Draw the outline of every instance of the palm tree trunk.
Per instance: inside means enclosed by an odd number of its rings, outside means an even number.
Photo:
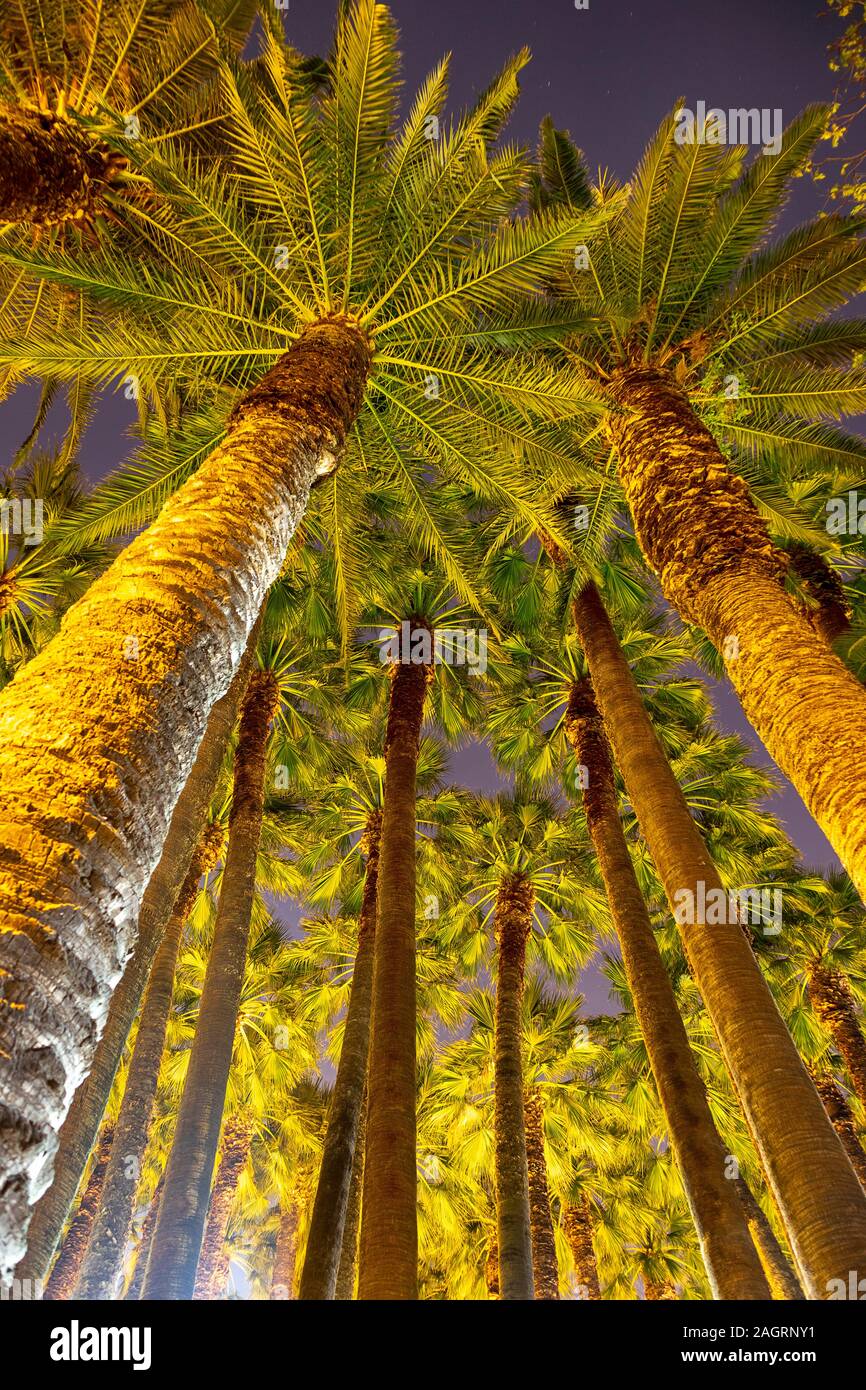
[[[583,1195],[579,1202],[569,1204],[564,1208],[563,1224],[572,1254],[578,1286],[583,1298],[593,1301],[602,1300],[593,1240],[593,1228],[590,1203],[587,1196]]]
[[[236,721],[240,703],[247,684],[260,624],[256,622],[237,673],[227,693],[214,706],[191,772],[173,812],[163,852],[142,900],[136,946],[111,1001],[106,1025],[96,1049],[90,1073],[77,1092],[60,1132],[53,1181],[37,1203],[27,1235],[27,1252],[15,1271],[17,1277],[41,1280],[46,1275],[98,1132],[133,1021],[137,1014],[154,956],[172,913],[204,827],[230,733]]]
[[[164,1183],[164,1173],[160,1176],[144,1218],[136,1251],[134,1268],[126,1290],[123,1296],[125,1301],[136,1301],[140,1300],[159,1210]]]
[[[744,1179],[740,1177],[736,1181],[737,1191],[747,1218],[751,1235],[760,1258],[773,1297],[780,1300],[805,1301],[805,1295],[776,1237],[770,1222]]]
[[[680,927],[686,955],[713,1026],[787,1232],[789,1243],[809,1297],[825,1298],[831,1278],[847,1278],[849,1269],[866,1268],[866,1199],[775,1004],[738,920],[719,925],[698,921]],[[684,893],[696,904],[703,901],[701,890],[723,893],[721,882],[654,731],[597,589],[589,584],[572,608],[605,726],[630,799],[674,913],[681,916]]]
[[[866,1040],[861,1030],[853,996],[847,981],[843,975],[824,966],[819,962],[811,962],[808,968],[808,994],[818,1019],[831,1036],[843,1060],[854,1091],[861,1103],[866,1105]]]
[[[345,1221],[339,1267],[334,1296],[336,1301],[352,1301],[355,1297],[358,1268],[359,1238],[366,1134],[366,1095],[365,1091],[359,1121],[348,1202]]]
[[[738,1196],[726,1174],[726,1151],[717,1132],[665,965],[661,957],[621,823],[609,746],[590,679],[573,684],[565,719],[566,732],[579,764],[586,768],[585,815],[602,875],[632,997],[714,1296],[720,1299],[766,1299],[771,1295]]]
[[[220,1299],[224,1295],[228,1278],[230,1262],[225,1242],[231,1213],[241,1175],[248,1159],[252,1138],[252,1128],[248,1119],[236,1115],[226,1122],[221,1155],[212,1193],[198,1267],[193,1297],[197,1301]]]
[[[177,959],[184,928],[198,893],[200,880],[214,867],[222,847],[223,835],[221,825],[209,825],[201,840],[157,954],[146,993],[115,1132],[115,1142],[105,1178],[99,1212],[84,1259],[75,1296],[90,1301],[111,1299],[121,1277],[140,1173],[148,1143],[153,1103],[155,1098],[171,1005]]]
[[[0,222],[29,223],[39,227],[48,227],[93,214],[97,192],[110,180],[113,167],[120,162],[120,157],[100,148],[89,133],[71,119],[0,102]]]
[[[523,999],[526,947],[532,929],[534,890],[524,876],[517,874],[504,878],[499,887],[496,910],[495,928],[498,945],[498,973],[496,989],[494,1083],[495,1099],[495,1175],[501,1299],[506,1300],[533,1300],[534,1290],[531,1229],[523,1097],[521,1008]]]
[[[0,969],[5,1005],[0,1011],[0,1085],[6,1106],[0,1151],[0,1190],[6,1195],[0,1230],[0,1278],[22,1258],[30,1209],[41,1192],[36,1174],[50,1165],[72,1096],[89,1070],[113,991],[136,937],[139,902],[163,847],[172,811],[192,766],[212,705],[228,688],[265,594],[276,577],[316,474],[332,468],[363,397],[371,357],[366,336],[348,320],[337,318],[312,325],[235,408],[224,440],[164,508],[149,530],[134,540],[66,615],[59,634],[0,693]]]
[[[830,1071],[809,1067],[827,1114],[839,1138],[865,1192],[866,1190],[866,1152],[860,1139],[851,1109],[843,1093]]]
[[[559,1300],[559,1280],[554,1227],[551,1212],[545,1151],[542,1100],[537,1088],[529,1088],[525,1096],[524,1107],[532,1253],[535,1293],[537,1300]]]
[[[391,685],[385,747],[386,769],[379,874],[372,1019],[369,1055],[367,1130],[362,1209],[361,1264],[359,1274],[359,1300],[411,1300],[417,1298],[416,1035],[415,922],[416,868],[416,781],[418,753],[427,688],[432,676],[432,666],[400,662],[391,667]],[[413,617],[410,632],[423,625]]]
[[[377,893],[382,816],[378,810],[370,812],[365,829],[366,867],[356,953],[340,1058],[329,1110],[326,1136],[309,1230],[299,1295],[302,1300],[334,1300],[340,1263],[357,1140],[366,1083],[372,1003]]]
[[[242,709],[235,761],[232,806],[229,818],[229,838],[212,946],[200,1003],[199,1020],[191,1053],[174,1139],[166,1171],[165,1186],[143,1293],[143,1300],[192,1299],[218,1144],[246,962],[264,799],[265,770],[268,730],[278,702],[278,686],[269,672],[256,671],[251,678]]]
[[[67,1300],[72,1298],[89,1237],[100,1203],[102,1188],[112,1148],[113,1136],[113,1126],[105,1124],[88,1181],[77,1211],[71,1222],[45,1288],[44,1299],[49,1300]]]
[[[499,1255],[495,1228],[491,1233],[484,1271],[485,1285],[491,1300],[499,1300],[500,1294]]]
[[[673,1286],[666,1280],[654,1280],[644,1277],[644,1296],[647,1301],[676,1301],[676,1292]]]
[[[718,445],[670,374],[644,367],[618,372],[611,394],[624,413],[611,420],[611,433],[618,451],[620,478],[631,508],[636,534],[665,594],[683,618],[703,627],[724,657],[729,677],[751,722],[775,762],[795,786],[866,900],[866,784],[859,755],[866,742],[866,691],[786,595],[782,586],[787,557],[774,547],[745,482],[731,472]]]
[[[299,1220],[300,1216],[299,1205],[295,1195],[291,1194],[286,1198],[280,1221],[277,1238],[275,1257],[271,1280],[270,1299],[290,1300],[294,1298],[294,1292]]]

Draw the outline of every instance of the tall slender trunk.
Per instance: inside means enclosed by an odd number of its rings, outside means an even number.
[[[486,1288],[491,1300],[499,1300],[500,1294],[499,1256],[496,1230],[495,1228],[491,1233],[485,1265],[484,1274]]]
[[[583,1298],[593,1301],[601,1300],[601,1291],[593,1240],[593,1227],[590,1202],[585,1193],[578,1201],[567,1205],[564,1210],[563,1225],[573,1258],[578,1287]]]
[[[739,1177],[736,1181],[737,1191],[747,1218],[751,1235],[760,1258],[773,1297],[781,1300],[804,1301],[805,1295],[775,1235],[770,1222],[744,1179]]]
[[[504,1300],[533,1300],[534,1288],[526,1139],[524,1121],[521,1008],[523,999],[526,947],[532,929],[534,892],[525,875],[506,875],[500,883],[496,906],[495,929],[498,945],[498,970],[496,986],[494,1081],[495,1102],[495,1175],[500,1281],[500,1297]]]
[[[329,1300],[335,1297],[360,1120],[366,1084],[372,1006],[377,888],[382,820],[381,812],[375,810],[369,814],[365,830],[366,869],[356,953],[342,1047],[329,1110],[326,1136],[309,1230],[299,1295],[302,1300]]]
[[[551,1211],[544,1138],[543,1103],[537,1088],[529,1088],[525,1096],[524,1107],[532,1251],[535,1297],[542,1300],[559,1300],[559,1280],[554,1227]]]
[[[337,318],[312,325],[235,408],[224,440],[169,502],[150,528],[130,544],[66,615],[59,633],[0,694],[0,1090],[4,1096],[0,1134],[0,1278],[23,1254],[30,1209],[40,1195],[73,1094],[89,1070],[113,991],[136,937],[139,902],[163,847],[172,811],[192,766],[212,705],[228,688],[253,623],[281,564],[317,473],[331,469],[362,401],[371,356],[366,337],[353,323]]]
[[[705,913],[697,909],[694,922],[680,925],[684,948],[776,1200],[806,1292],[817,1300],[827,1296],[829,1281],[866,1266],[866,1199],[774,1002],[739,921],[707,925]],[[684,900],[697,906],[712,889],[725,898],[721,882],[654,731],[597,589],[589,584],[574,605],[574,617],[609,738],[629,796],[675,917],[682,918]]]
[[[191,772],[173,812],[163,851],[143,898],[139,915],[137,943],[112,999],[106,1025],[96,1049],[90,1073],[76,1093],[59,1135],[59,1146],[54,1165],[54,1179],[35,1206],[28,1231],[26,1254],[15,1270],[18,1278],[44,1279],[98,1133],[129,1032],[138,1009],[156,951],[171,916],[205,824],[227,744],[249,676],[259,629],[258,620],[252,631],[242,661],[226,695],[214,705]]]
[[[140,1301],[159,1210],[164,1183],[164,1172],[160,1176],[144,1217],[136,1249],[134,1267],[123,1297],[125,1301]]]
[[[193,1296],[196,1301],[220,1299],[224,1294],[228,1278],[230,1262],[225,1242],[232,1208],[241,1176],[249,1155],[253,1132],[249,1118],[242,1116],[234,1116],[227,1119],[222,1145],[222,1152],[213,1186]]]
[[[64,1239],[45,1288],[44,1299],[49,1300],[67,1300],[72,1298],[89,1236],[99,1207],[104,1180],[112,1148],[114,1134],[112,1125],[105,1124],[88,1181],[77,1211],[74,1216]]]
[[[300,1215],[299,1204],[295,1193],[290,1193],[286,1198],[282,1209],[277,1238],[274,1266],[272,1272],[270,1294],[271,1299],[290,1300],[294,1298],[295,1276],[297,1257],[298,1233]]]
[[[386,771],[379,873],[372,1021],[369,1053],[367,1131],[362,1210],[361,1262],[359,1300],[411,1300],[417,1298],[416,1026],[415,921],[416,867],[416,780],[419,745],[428,683],[432,678],[432,666],[410,663],[406,652],[407,661],[393,664],[386,736]],[[426,625],[413,616],[409,629],[414,633]]]
[[[786,594],[781,583],[788,560],[773,544],[744,481],[733,474],[711,433],[696,415],[686,395],[668,373],[642,366],[619,371],[612,384],[612,398],[624,411],[611,420],[611,431],[619,456],[619,475],[631,509],[637,537],[668,598],[684,619],[702,625],[725,659],[727,672],[751,723],[783,773],[792,781],[866,900],[866,783],[860,753],[866,742],[866,692]]]
[[[861,1103],[866,1104],[866,1038],[862,1032],[853,995],[846,979],[841,973],[828,968],[818,961],[811,961],[807,968],[809,997],[820,1022],[830,1034],[843,1060],[854,1091]]]
[[[72,119],[0,102],[0,222],[28,223],[38,227],[49,227],[69,221],[78,221],[94,212],[99,192],[108,184],[121,157],[100,146],[87,131]]]
[[[365,1091],[359,1123],[353,1163],[350,1189],[343,1234],[340,1262],[334,1296],[336,1301],[350,1301],[354,1299],[358,1272],[359,1239],[366,1135],[366,1095]]]
[[[586,769],[584,810],[603,880],[635,1008],[714,1296],[721,1299],[766,1299],[771,1295],[738,1196],[726,1173],[726,1152],[715,1126],[667,970],[662,960],[622,827],[608,741],[589,678],[572,685],[565,721],[567,735],[580,765]]]
[[[212,947],[200,1002],[199,1019],[192,1048],[173,1144],[166,1169],[165,1186],[143,1293],[143,1300],[192,1299],[222,1119],[245,969],[255,883],[255,869],[263,814],[266,753],[269,727],[277,705],[279,689],[271,673],[256,670],[250,680],[242,710],[235,760],[232,806],[229,818],[229,837]]]
[[[853,1114],[845,1096],[830,1071],[810,1066],[810,1070],[826,1112],[855,1171],[862,1187],[866,1192],[866,1152],[860,1139],[855,1123]]]
[[[208,826],[199,844],[156,957],[146,994],[115,1131],[115,1138],[102,1193],[99,1214],[91,1234],[75,1296],[89,1301],[111,1299],[121,1278],[140,1174],[149,1139],[152,1109],[156,1093],[174,987],[175,968],[184,928],[198,893],[200,880],[214,867],[222,847],[223,831],[217,823]]]

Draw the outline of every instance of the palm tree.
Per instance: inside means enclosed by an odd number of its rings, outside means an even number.
[[[761,155],[744,168],[746,151],[675,138],[677,115],[665,119],[643,156],[609,236],[595,238],[588,271],[572,271],[565,292],[576,309],[599,317],[573,350],[609,402],[608,429],[620,482],[644,556],[679,615],[707,631],[758,735],[824,830],[860,890],[866,895],[866,820],[851,810],[866,804],[856,751],[866,736],[866,694],[797,605],[790,602],[783,585],[790,558],[771,538],[773,501],[780,501],[781,522],[826,551],[829,537],[784,493],[783,470],[808,464],[829,493],[840,469],[862,467],[864,444],[826,422],[863,409],[866,387],[856,359],[864,340],[863,322],[830,317],[861,289],[866,258],[860,221],[835,214],[801,227],[769,246],[763,245],[784,207],[788,187],[824,130],[827,108],[811,107],[788,128],[776,155]],[[573,194],[558,179],[550,192],[554,201],[569,201]],[[556,150],[565,139],[548,128],[545,137]],[[591,196],[585,187],[577,201],[586,205]]]
[[[108,9],[81,4],[57,9],[41,0],[30,0],[5,12],[0,23],[0,221],[48,228],[95,217],[123,170],[123,156],[100,140],[107,110],[117,112],[129,139],[135,139],[142,125],[164,131],[198,129],[210,124],[206,110],[197,116],[186,110],[214,80],[219,37],[237,52],[248,37],[255,6],[235,0],[207,0],[196,6],[181,0],[149,0],[144,4],[123,0]]]
[[[541,1094],[537,1087],[528,1087],[524,1099],[524,1123],[526,1143],[530,1224],[535,1295],[537,1299],[554,1300],[559,1299],[559,1279],[554,1228],[551,1212],[544,1134],[544,1106]]]
[[[72,1298],[91,1232],[99,1210],[104,1182],[113,1147],[114,1126],[108,1121],[103,1128],[94,1155],[90,1173],[78,1207],[71,1221],[45,1287],[44,1297],[49,1300],[67,1300]]]
[[[5,349],[3,362],[19,371],[94,383],[132,375],[144,395],[156,395],[166,374],[193,397],[211,396],[210,423],[185,435],[186,481],[145,534],[137,537],[69,614],[63,631],[0,698],[4,801],[4,968],[7,998],[36,1017],[46,931],[88,959],[86,998],[67,980],[63,1039],[40,1026],[40,1059],[67,1078],[56,1102],[29,1102],[4,1063],[4,1087],[11,1113],[22,1113],[14,1170],[23,1190],[3,1261],[17,1259],[30,1204],[28,1173],[48,1150],[93,1056],[92,1021],[101,1026],[121,962],[135,937],[135,911],[215,700],[226,690],[265,592],[275,578],[314,481],[333,471],[354,425],[359,458],[378,458],[392,474],[397,456],[417,463],[400,474],[418,530],[431,529],[422,504],[431,465],[511,497],[525,517],[542,522],[516,462],[496,444],[506,433],[543,457],[551,434],[546,420],[581,408],[569,376],[500,356],[465,333],[469,311],[507,322],[514,296],[554,269],[594,219],[569,213],[506,222],[521,198],[528,165],[512,149],[487,154],[515,100],[521,54],[434,150],[425,132],[445,97],[445,66],[432,75],[402,128],[391,133],[397,86],[393,25],[385,7],[361,0],[340,10],[327,96],[320,100],[298,61],[268,32],[255,78],[228,63],[219,72],[234,177],[145,138],[125,144],[129,164],[156,192],[143,229],[132,206],[115,210],[125,235],[110,244],[9,257],[11,263],[108,305],[100,321],[88,320],[58,347],[47,339]],[[87,865],[51,827],[77,824],[93,796],[104,810],[106,834],[90,841]],[[37,770],[22,743],[38,727],[42,751],[74,746],[76,763],[58,780]],[[28,873],[27,844],[38,855],[40,892],[24,904],[19,886]],[[35,1064],[18,1009],[16,1056]],[[63,805],[40,810],[48,784],[63,787]],[[139,660],[125,660],[118,633],[137,639]],[[98,885],[124,883],[121,901]],[[102,795],[124,769],[116,798]]]

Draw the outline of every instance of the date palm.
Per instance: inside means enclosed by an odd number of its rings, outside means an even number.
[[[198,432],[186,466],[198,470],[69,615],[41,670],[29,668],[0,699],[4,769],[3,967],[7,999],[16,1006],[16,1057],[36,1065],[29,1020],[40,1013],[39,1064],[59,1068],[63,1085],[22,1090],[18,1071],[4,1062],[4,1090],[22,1128],[1,1172],[21,1192],[3,1249],[7,1265],[19,1254],[33,1192],[28,1175],[51,1151],[74,1089],[87,1070],[121,962],[135,937],[135,911],[214,702],[225,690],[267,588],[275,578],[313,483],[334,468],[355,425],[353,460],[377,459],[412,498],[406,516],[421,517],[431,469],[474,479],[539,520],[521,471],[497,444],[507,432],[543,457],[550,434],[546,421],[580,408],[571,378],[475,344],[467,328],[479,312],[507,322],[515,295],[553,271],[594,218],[557,213],[531,222],[514,214],[528,172],[525,159],[511,148],[489,151],[516,99],[521,55],[432,149],[427,118],[440,112],[447,88],[444,65],[431,76],[401,127],[395,121],[397,62],[392,19],[384,7],[363,0],[340,9],[329,90],[321,99],[295,58],[269,32],[255,77],[227,63],[221,69],[220,97],[233,150],[232,175],[194,163],[167,142],[127,141],[129,166],[156,190],[145,232],[129,207],[116,211],[125,233],[114,243],[8,259],[105,306],[99,323],[88,317],[58,351],[49,334],[3,350],[3,364],[44,377],[104,381],[132,375],[146,396],[169,377],[182,391],[201,396],[218,386],[209,439]],[[88,975],[68,973],[62,1033],[39,1003],[46,932],[89,963]],[[88,841],[100,864],[87,864],[52,827],[78,824],[91,795],[99,800],[106,833]],[[38,727],[42,760],[67,741],[78,750],[74,770],[55,780],[20,745]],[[38,789],[63,786],[63,815],[42,816]],[[123,661],[117,634],[137,636],[141,662]],[[107,802],[98,790],[120,774],[118,794]],[[40,871],[28,879],[26,844],[33,845]],[[120,898],[99,884],[125,884]]]

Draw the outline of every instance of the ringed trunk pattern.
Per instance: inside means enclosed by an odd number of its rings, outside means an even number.
[[[810,1067],[810,1071],[827,1114],[845,1150],[862,1186],[866,1192],[866,1152],[860,1139],[851,1108],[842,1090],[836,1081],[831,1071]]]
[[[619,473],[633,516],[637,537],[667,596],[683,618],[702,626],[725,659],[727,672],[749,719],[776,763],[795,786],[866,900],[866,785],[859,754],[866,742],[866,691],[785,593],[782,585],[788,558],[773,545],[744,480],[733,474],[715,440],[671,376],[649,366],[622,369],[612,380],[611,397],[624,411],[610,420],[610,432],[619,454]]]
[[[122,157],[99,146],[88,132],[72,119],[37,110],[0,103],[0,222],[29,223],[39,227],[48,227],[68,221],[80,221],[95,211],[99,195],[123,161]]]
[[[28,1231],[26,1254],[15,1271],[18,1278],[44,1279],[91,1153],[132,1024],[137,1013],[157,947],[170,918],[204,827],[229,735],[235,723],[248,678],[260,625],[256,623],[242,661],[227,693],[214,705],[193,768],[175,807],[163,851],[141,903],[136,946],[111,1001],[106,1025],[95,1052],[91,1071],[77,1091],[60,1132],[53,1182],[36,1204]]]
[[[228,1279],[230,1262],[225,1244],[231,1212],[240,1179],[248,1158],[253,1134],[251,1123],[242,1116],[233,1116],[226,1122],[221,1155],[212,1193],[193,1296],[198,1301],[219,1299],[224,1295]]]
[[[749,1229],[760,1257],[773,1297],[780,1300],[804,1301],[805,1295],[779,1244],[769,1220],[753,1194],[747,1182],[739,1177],[736,1181],[737,1190],[749,1223]]]
[[[866,1106],[866,1040],[861,1029],[853,996],[847,981],[843,975],[828,968],[819,962],[812,962],[808,968],[808,993],[814,1009],[821,1023],[830,1034],[843,1060],[854,1091],[861,1102]]]
[[[277,684],[271,673],[256,670],[250,680],[242,709],[235,763],[228,843],[212,947],[200,1002],[199,1019],[190,1058],[142,1299],[192,1299],[220,1132],[246,962],[264,798],[265,769],[268,732],[280,696]]]
[[[355,1297],[358,1269],[359,1241],[366,1133],[366,1095],[365,1091],[356,1143],[338,1274],[334,1297],[338,1301],[352,1301]]]
[[[104,1181],[112,1149],[113,1127],[108,1124],[104,1127],[89,1179],[77,1211],[71,1222],[45,1288],[44,1299],[49,1300],[67,1300],[72,1298],[92,1227],[99,1208]]]
[[[299,1295],[302,1300],[329,1300],[335,1297],[361,1115],[366,1085],[372,1003],[377,894],[382,817],[378,809],[369,815],[365,831],[366,868],[354,967],[341,1052],[329,1110],[327,1130],[309,1229]]]
[[[66,614],[59,633],[0,694],[0,1087],[0,1278],[22,1258],[30,1209],[48,1183],[59,1131],[76,1089],[90,1067],[115,986],[135,941],[139,902],[163,847],[172,811],[192,766],[212,705],[227,691],[268,588],[276,577],[316,476],[332,469],[361,404],[371,359],[366,335],[343,317],[312,324],[234,409],[225,438],[143,534],[136,538]]]
[[[298,1202],[293,1192],[286,1198],[281,1214],[271,1281],[270,1299],[289,1300],[294,1298],[295,1275],[300,1214]]]
[[[584,1194],[578,1202],[568,1204],[564,1209],[563,1224],[573,1258],[578,1286],[584,1299],[594,1301],[602,1299],[593,1239],[593,1225],[589,1198]]]
[[[566,733],[579,764],[587,770],[587,784],[583,800],[587,823],[599,863],[633,1001],[694,1223],[714,1298],[766,1300],[771,1294],[734,1185],[726,1175],[726,1152],[712,1118],[703,1082],[698,1072],[668,972],[661,957],[621,823],[609,745],[590,679],[573,683],[565,718]]]
[[[826,1298],[829,1281],[866,1266],[866,1200],[772,997],[739,922],[711,926],[698,921],[681,927],[684,948],[785,1225],[791,1247],[809,1297]],[[589,584],[573,606],[574,617],[609,738],[629,796],[675,916],[680,913],[684,890],[697,902],[700,884],[722,891],[720,879],[654,731],[597,589]]]
[[[501,1300],[531,1300],[535,1297],[524,1109],[521,1008],[523,999],[526,949],[533,922],[534,890],[524,875],[516,874],[505,877],[499,886],[494,929],[498,943],[498,972],[496,988],[494,1085],[495,1091],[495,1175]]]
[[[559,1300],[559,1280],[554,1227],[551,1212],[544,1141],[543,1103],[538,1088],[529,1088],[525,1096],[524,1106],[533,1268],[536,1299]]]
[[[385,748],[386,770],[379,870],[372,1020],[369,1055],[367,1128],[362,1207],[361,1262],[358,1297],[363,1300],[412,1300],[417,1298],[416,1021],[415,912],[416,879],[416,782],[418,753],[427,689],[434,672],[428,665],[398,662],[390,667],[391,686]],[[414,616],[410,621],[413,632],[424,624]]]

